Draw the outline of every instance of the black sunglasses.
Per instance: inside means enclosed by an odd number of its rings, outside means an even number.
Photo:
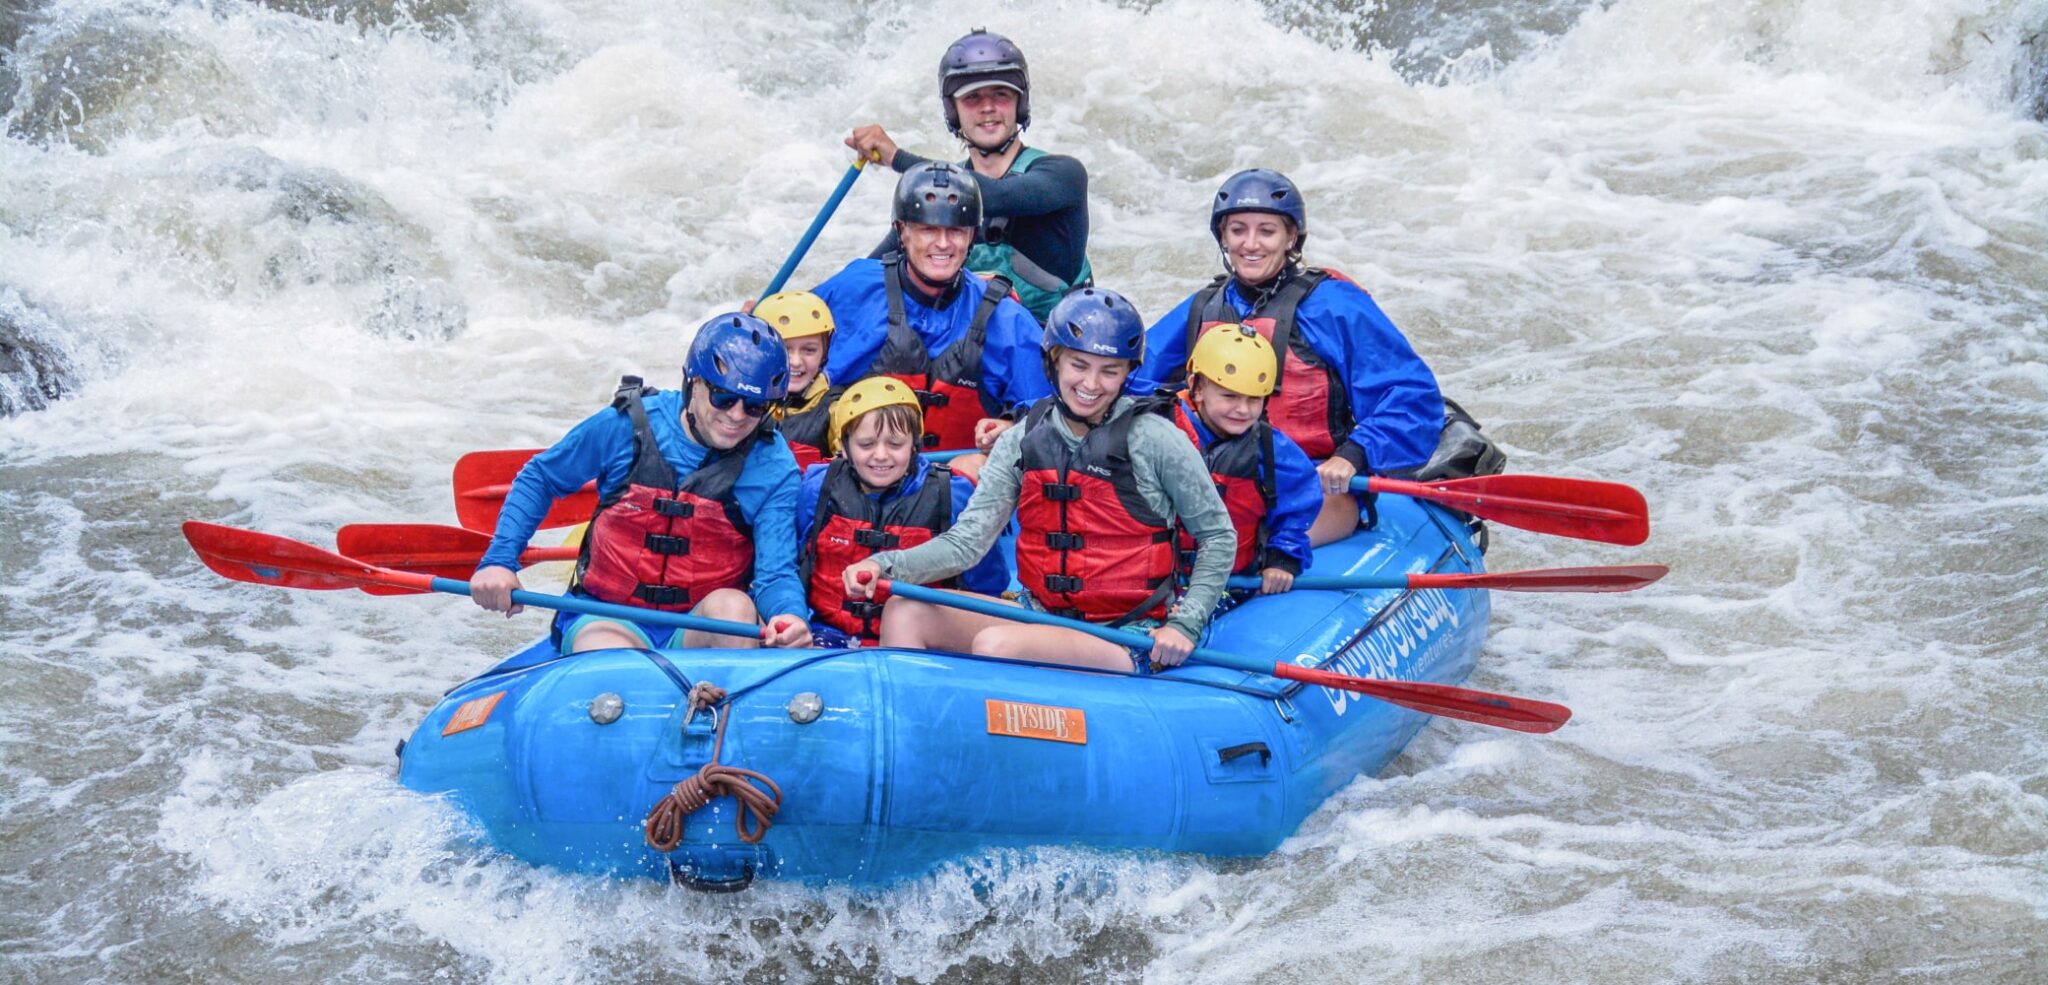
[[[767,400],[746,400],[741,394],[715,387],[709,387],[708,400],[714,408],[721,411],[729,410],[736,404],[740,404],[748,417],[760,417],[767,412],[772,402]]]

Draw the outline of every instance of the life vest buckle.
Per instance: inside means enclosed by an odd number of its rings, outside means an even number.
[[[679,499],[663,498],[655,498],[653,502],[655,512],[660,515],[668,517],[686,519],[694,516],[696,503]]]
[[[1077,576],[1060,574],[1048,574],[1043,579],[1048,590],[1061,594],[1075,594],[1083,589],[1083,580]]]
[[[921,405],[927,409],[948,407],[950,401],[950,396],[943,392],[924,390],[913,390]]]
[[[651,606],[669,606],[690,604],[690,590],[682,587],[642,584],[636,588],[634,595]]]
[[[653,553],[667,555],[687,555],[690,551],[690,538],[649,533],[645,536],[644,543],[646,548]]]
[[[1046,532],[1045,539],[1048,547],[1055,550],[1068,551],[1084,549],[1085,543],[1085,538],[1084,534],[1059,531]]]
[[[888,550],[897,548],[900,543],[900,536],[886,530],[871,528],[865,528],[854,531],[854,539],[856,545],[867,548]]]
[[[856,618],[864,620],[871,620],[881,616],[885,603],[881,603],[870,600],[846,600],[843,605],[845,611]]]
[[[1042,491],[1046,499],[1053,502],[1071,502],[1080,500],[1080,487],[1076,484],[1069,483],[1047,482],[1042,485]]]

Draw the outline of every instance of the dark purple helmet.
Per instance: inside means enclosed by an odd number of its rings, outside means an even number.
[[[930,161],[912,168],[899,178],[893,201],[893,218],[900,221],[936,226],[959,227],[978,227],[983,220],[983,203],[978,183],[967,171],[949,162]]]
[[[1134,306],[1120,294],[1106,289],[1090,287],[1069,292],[1048,314],[1040,345],[1048,357],[1055,348],[1065,348],[1093,355],[1130,360],[1134,371],[1144,358],[1146,325]]]
[[[1293,251],[1300,252],[1307,233],[1305,203],[1298,189],[1287,177],[1276,171],[1261,168],[1243,170],[1229,177],[1219,189],[1213,202],[1210,223],[1212,234],[1220,243],[1221,227],[1225,216],[1240,212],[1261,212],[1287,217],[1293,224],[1297,233]]]
[[[957,95],[990,85],[1003,85],[1018,92],[1017,122],[1020,129],[1028,127],[1030,119],[1028,66],[1020,49],[1007,38],[978,28],[951,44],[942,58],[939,70],[939,85],[945,118],[949,129],[957,138],[962,134],[954,99]]]
[[[764,321],[750,314],[730,312],[715,316],[700,327],[688,350],[683,367],[685,380],[704,379],[714,387],[754,400],[779,400],[786,396],[788,378],[787,355],[779,335]]]

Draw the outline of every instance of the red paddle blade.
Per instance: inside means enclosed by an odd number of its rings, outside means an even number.
[[[468,580],[490,545],[492,536],[465,528],[430,524],[349,524],[337,531],[338,550],[346,557],[387,569],[420,573],[457,580]],[[575,547],[530,548],[519,557],[522,565],[554,561],[574,561],[579,554]],[[411,589],[382,586],[363,586],[371,594],[412,594]]]
[[[299,589],[328,590],[405,584],[409,579],[404,574],[386,571],[303,543],[278,536],[191,520],[181,526],[188,542],[208,568],[231,580]],[[426,576],[420,576],[417,591],[425,591]]]
[[[1418,682],[1369,679],[1277,662],[1273,676],[1360,693],[1423,713],[1532,733],[1551,733],[1571,718],[1571,710],[1560,704],[1451,686]]]
[[[463,527],[475,531],[494,531],[506,495],[520,470],[541,449],[473,451],[459,458],[453,472],[453,483],[458,520]],[[589,521],[596,508],[597,496],[593,485],[587,484],[583,489],[554,503],[540,524],[540,528],[555,528]]]
[[[1370,490],[1405,495],[1446,505],[1487,520],[1522,529],[1587,540],[1633,546],[1643,543],[1649,535],[1648,507],[1641,493],[1626,484],[1527,474],[1502,474],[1424,483],[1373,477],[1367,482]]]
[[[1575,592],[1608,593],[1632,591],[1654,583],[1669,573],[1665,565],[1645,564],[1520,570],[1507,572],[1415,574],[1408,577],[1409,588],[1437,588],[1492,589],[1528,592]]]

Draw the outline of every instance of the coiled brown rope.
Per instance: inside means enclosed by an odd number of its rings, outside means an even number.
[[[726,692],[713,683],[698,682],[689,693],[690,719],[700,710],[711,708],[718,719],[713,753],[709,761],[692,776],[681,781],[653,807],[645,822],[645,842],[659,852],[672,852],[682,841],[685,817],[719,797],[732,796],[741,808],[734,822],[740,841],[749,844],[758,843],[766,834],[778,812],[782,795],[779,785],[758,771],[719,764],[730,708],[721,714],[715,707],[726,698]],[[754,784],[754,780],[767,786],[767,793]]]

